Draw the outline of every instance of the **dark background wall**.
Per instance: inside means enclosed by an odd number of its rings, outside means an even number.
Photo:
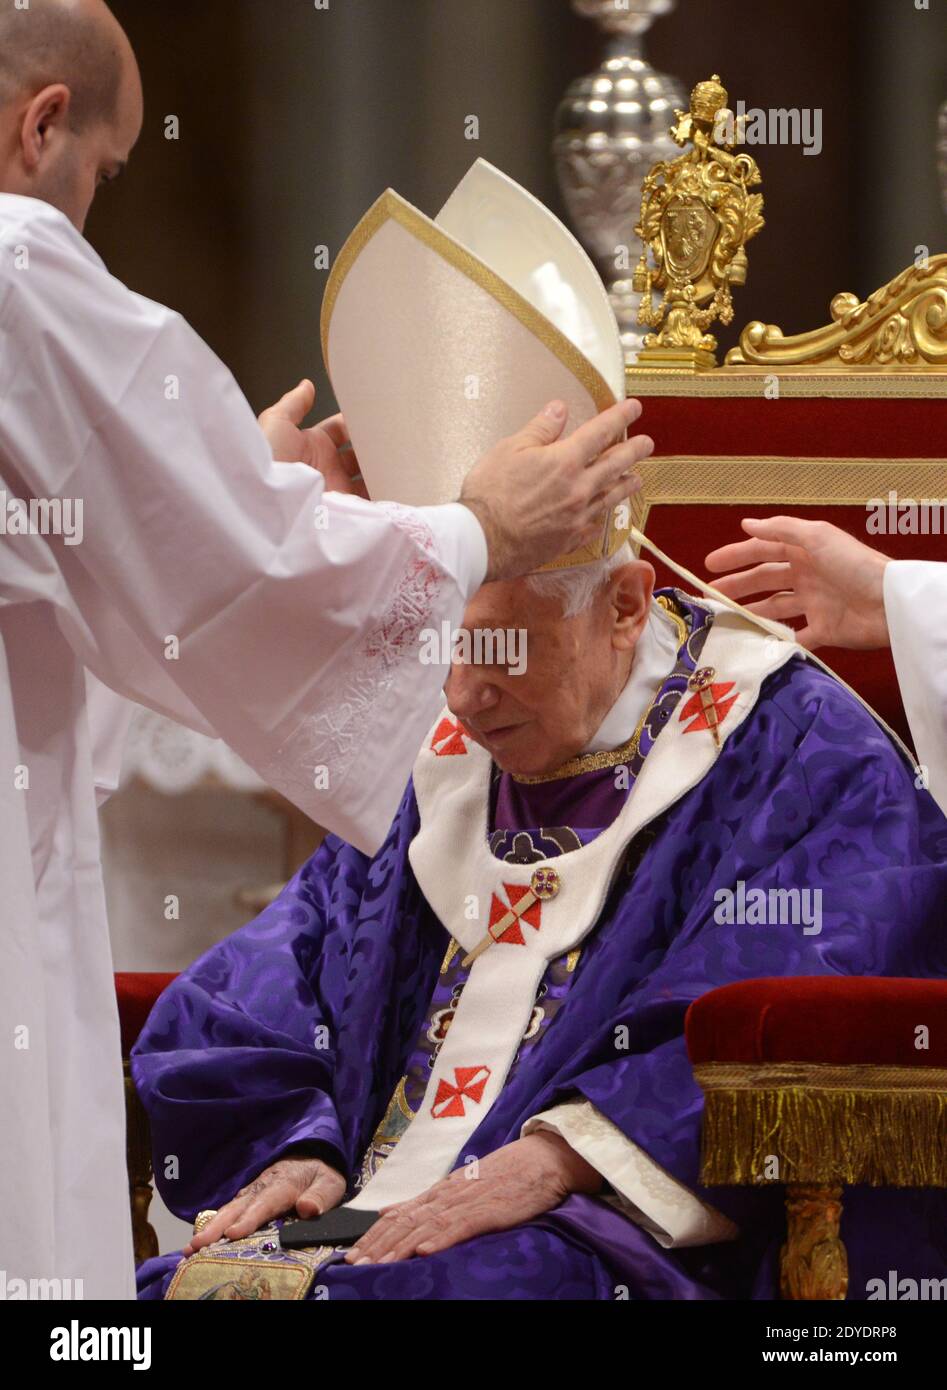
[[[317,376],[326,413],[332,404],[319,359],[318,317],[326,274],[312,265],[316,244],[336,252],[353,225],[387,184],[432,214],[478,154],[496,163],[562,213],[549,149],[555,109],[571,79],[597,66],[602,50],[598,29],[573,14],[567,0],[331,0],[324,11],[311,0],[112,0],[140,55],[148,106],[142,141],[124,180],[102,194],[88,233],[113,270],[135,289],[180,309],[232,368],[258,410],[304,374]],[[843,288],[866,294],[912,261],[918,245],[947,250],[947,227],[934,168],[936,106],[947,96],[947,0],[917,10],[914,0],[680,0],[675,11],[654,25],[646,44],[653,65],[691,85],[716,70],[747,107],[819,107],[823,113],[823,152],[807,158],[797,146],[751,149],[763,168],[767,226],[751,245],[749,283],[738,295],[735,325],[724,344],[751,318],[764,318],[793,333],[824,323],[830,298]],[[467,115],[480,118],[480,141],[464,139]],[[180,140],[164,139],[168,115],[180,117]]]

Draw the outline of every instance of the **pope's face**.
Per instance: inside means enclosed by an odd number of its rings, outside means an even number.
[[[524,579],[485,584],[470,601],[462,622],[471,655],[478,655],[477,634],[487,631],[518,634],[518,643],[506,643],[506,664],[454,660],[446,687],[449,708],[477,743],[484,747],[503,770],[526,776],[550,773],[581,752],[594,735],[629,678],[635,647],[648,617],[654,574],[650,566],[637,560],[616,571],[583,613],[564,619],[561,599],[535,595]],[[480,642],[481,652],[490,645]]]

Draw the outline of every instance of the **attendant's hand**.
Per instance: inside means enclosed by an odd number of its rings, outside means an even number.
[[[249,1236],[278,1217],[294,1210],[303,1219],[311,1219],[337,1207],[346,1191],[346,1180],[335,1170],[320,1160],[308,1158],[287,1158],[278,1161],[266,1169],[217,1214],[200,1233],[194,1235],[183,1253],[188,1256],[224,1237],[232,1241]]]
[[[537,1131],[478,1161],[478,1175],[473,1177],[469,1168],[456,1171],[413,1200],[387,1208],[373,1227],[350,1249],[345,1259],[354,1264],[391,1262],[431,1254],[486,1233],[510,1229],[559,1206],[572,1192],[595,1193],[602,1187],[602,1176],[571,1149],[564,1139],[549,1131]]]
[[[354,453],[343,416],[339,413],[310,428],[301,428],[302,422],[313,408],[316,392],[312,381],[304,380],[272,407],[264,411],[259,418],[259,424],[270,446],[274,460],[286,463],[301,462],[323,473],[328,491],[367,496],[366,488],[359,478],[359,464]]]
[[[516,578],[600,536],[605,511],[639,491],[643,483],[633,470],[653,453],[653,441],[645,435],[625,440],[627,427],[640,417],[642,408],[638,401],[621,401],[577,429],[565,441],[560,439],[568,417],[564,404],[555,401],[518,434],[500,443],[468,473],[460,500],[474,512],[485,531],[489,553],[487,581]]]
[[[826,646],[868,649],[887,647],[890,642],[885,614],[883,580],[889,558],[831,524],[788,517],[742,521],[742,527],[753,539],[728,545],[707,554],[705,565],[715,575],[749,564],[754,567],[714,581],[722,593],[735,600],[754,593],[771,593],[770,597],[748,604],[749,611],[780,621],[803,615],[807,624],[796,635],[800,644],[811,650]]]

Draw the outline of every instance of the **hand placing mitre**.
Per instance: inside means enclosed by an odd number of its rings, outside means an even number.
[[[572,1193],[596,1194],[602,1186],[602,1177],[557,1134],[541,1130],[505,1146],[472,1165],[456,1171],[414,1199],[386,1208],[378,1221],[350,1250],[345,1259],[352,1264],[385,1263],[436,1253],[483,1234],[506,1230],[534,1219],[560,1205]]]
[[[345,1194],[346,1181],[338,1172],[317,1158],[290,1157],[277,1161],[239,1192],[235,1198],[221,1209],[201,1231],[193,1236],[183,1253],[189,1256],[223,1238],[233,1241],[249,1236],[278,1217],[294,1210],[303,1219],[312,1219],[336,1207]]]
[[[358,461],[354,453],[343,416],[338,414],[308,428],[302,428],[302,422],[312,409],[316,396],[315,386],[308,378],[282,397],[280,401],[259,415],[259,424],[270,446],[274,460],[286,463],[301,462],[323,473],[327,491],[368,496],[360,478]]]
[[[599,537],[605,512],[640,490],[643,481],[633,470],[653,453],[653,441],[644,435],[626,439],[627,428],[643,413],[639,401],[622,400],[579,427],[565,439],[560,438],[568,420],[565,404],[554,401],[517,434],[500,442],[467,475],[460,500],[477,515],[486,536],[489,555],[487,581],[516,578]]]
[[[467,475],[460,499],[478,518],[485,534],[488,552],[487,580],[514,579],[599,537],[605,512],[637,493],[643,484],[634,469],[653,453],[653,441],[644,435],[626,439],[627,429],[642,413],[641,403],[624,399],[561,439],[569,415],[562,402],[553,402],[517,434],[499,442]],[[307,379],[260,416],[260,423],[275,458],[282,462],[305,462],[325,474],[327,490],[367,495],[341,414],[307,429],[300,428],[315,399],[315,387]]]
[[[706,555],[705,564],[710,573],[724,575],[714,583],[727,597],[739,600],[754,594],[770,595],[747,605],[750,611],[779,622],[803,615],[806,624],[797,634],[797,641],[810,650],[831,646],[864,649],[888,647],[889,639],[884,602],[884,571],[890,559],[829,523],[781,516],[763,520],[747,519],[740,523],[751,539],[722,547]]]

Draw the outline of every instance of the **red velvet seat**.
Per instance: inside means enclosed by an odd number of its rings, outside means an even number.
[[[802,1063],[947,1068],[947,982],[935,980],[825,976],[750,980],[719,988],[698,999],[687,1012],[686,1029],[688,1051],[694,1067],[717,1063]],[[918,1048],[918,1027],[927,1028],[926,1047]]]
[[[859,1183],[908,1187],[947,1187],[947,980],[830,977],[756,979],[715,989],[692,1003],[685,1020],[686,1040],[695,1075],[704,1092],[701,1175],[704,1184],[784,1184],[789,1230],[781,1261],[782,1296],[794,1299],[843,1299],[847,1285],[847,1257],[838,1233],[844,1185]]]
[[[169,973],[143,973],[123,972],[115,974],[115,983],[118,1003],[121,1031],[122,1055],[127,1059],[155,1003],[160,995],[177,976]]]

